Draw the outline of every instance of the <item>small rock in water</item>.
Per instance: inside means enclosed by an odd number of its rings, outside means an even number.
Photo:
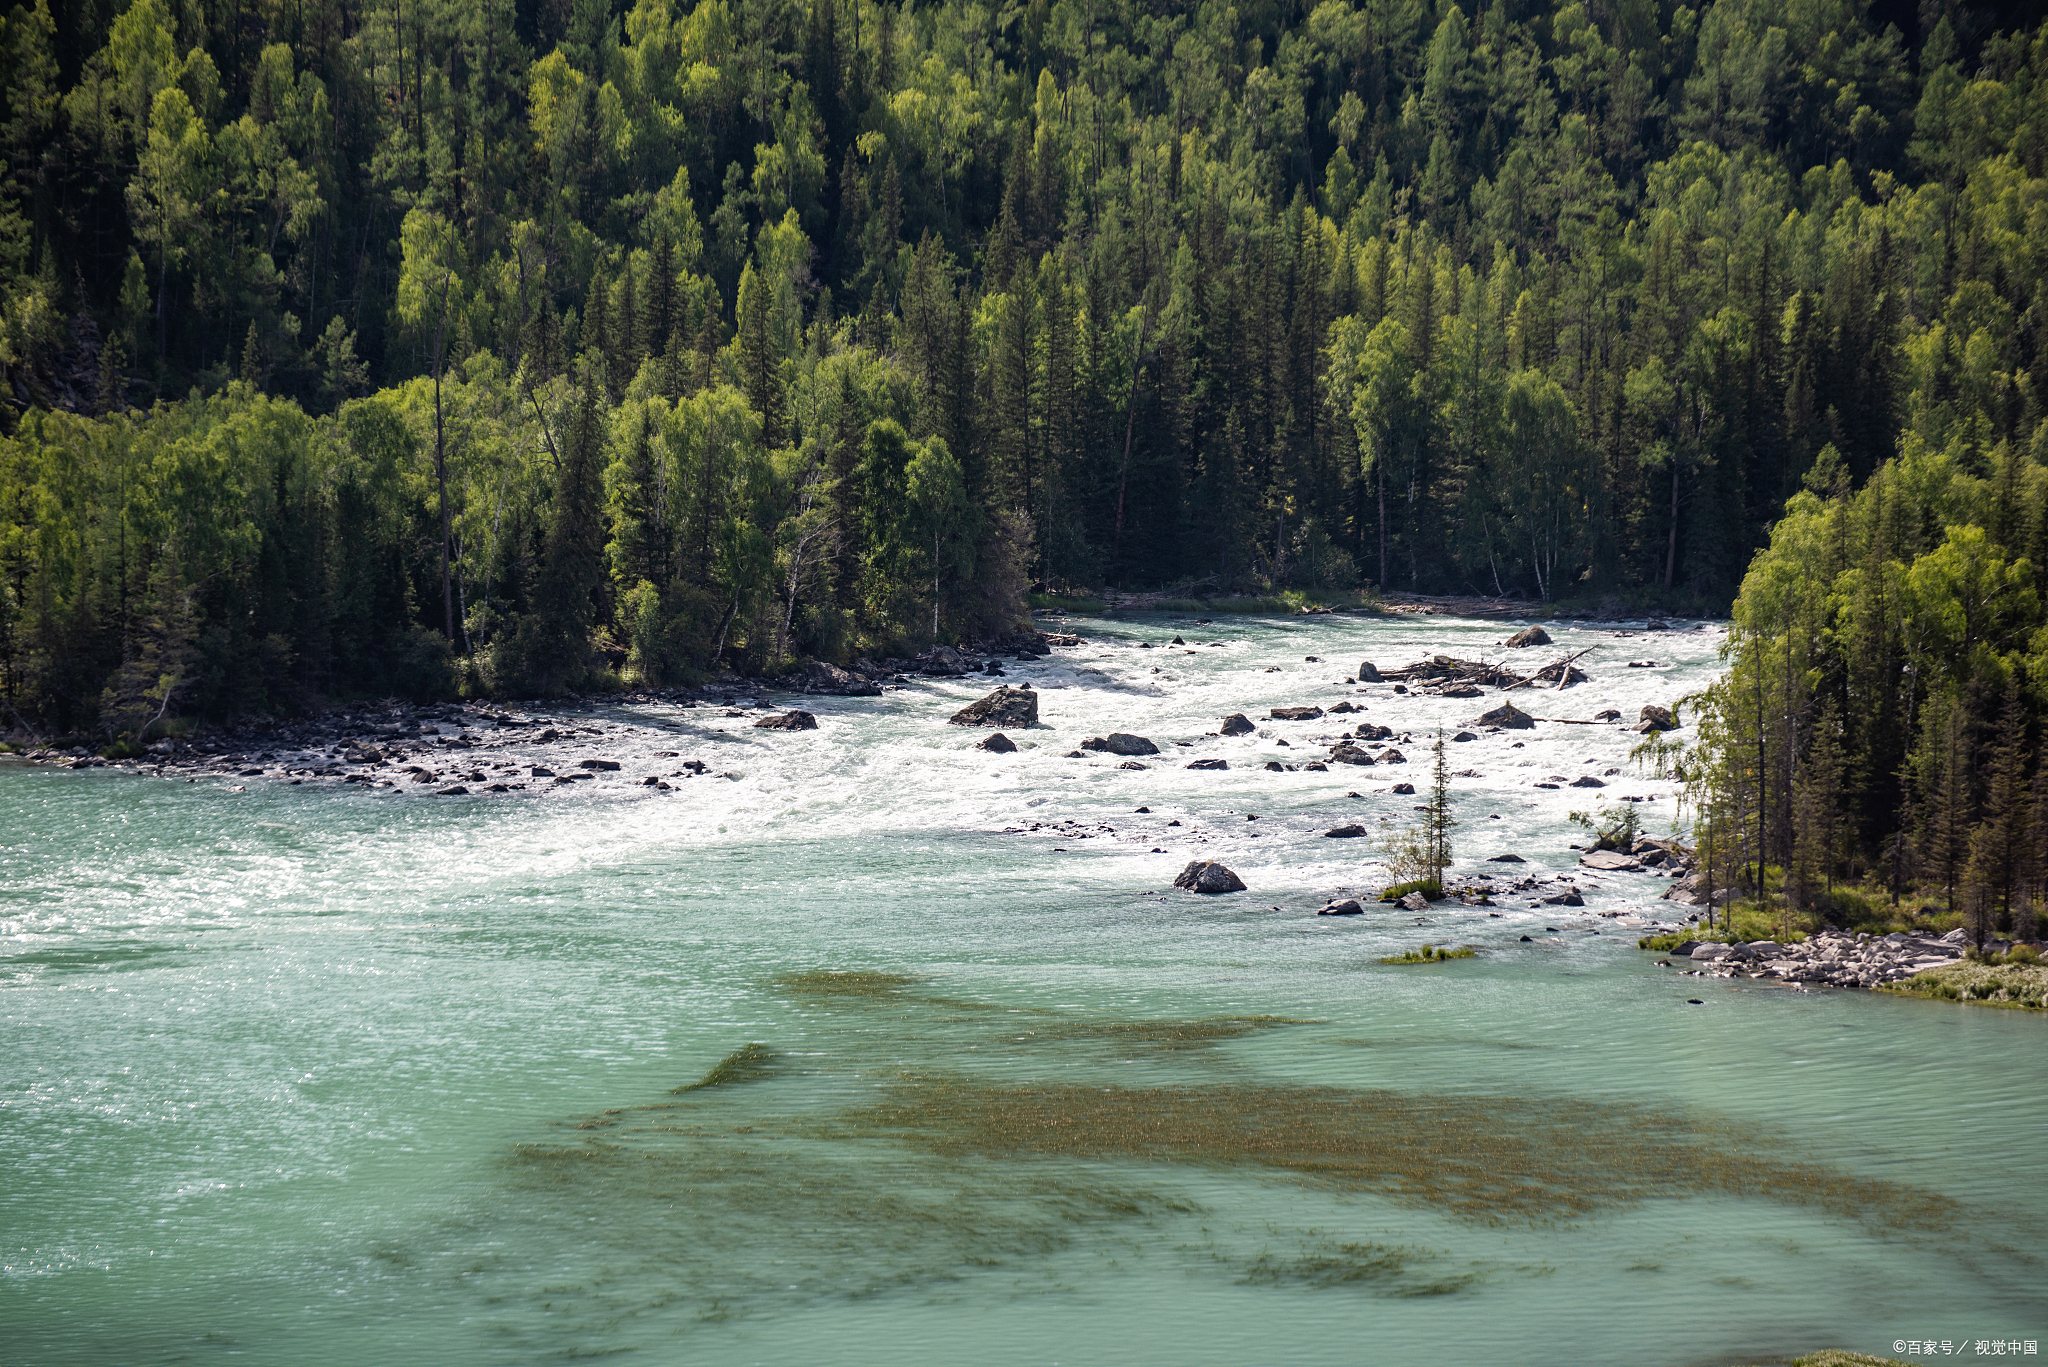
[[[1484,713],[1478,718],[1478,722],[1483,725],[1503,727],[1509,729],[1531,729],[1535,724],[1535,719],[1531,715],[1519,710],[1510,702]]]
[[[1126,760],[1116,767],[1121,770],[1145,770],[1148,766],[1137,762],[1133,760]]]
[[[1639,732],[1666,731],[1677,729],[1679,724],[1671,709],[1655,704],[1645,704],[1639,713],[1639,722],[1636,728]]]
[[[978,743],[976,748],[997,753],[1015,753],[1018,747],[1003,732],[997,731]]]
[[[1511,648],[1522,648],[1552,644],[1552,639],[1540,625],[1532,625],[1511,635],[1503,644]]]
[[[1360,684],[1384,682],[1382,677],[1374,664],[1368,661],[1359,665],[1356,676]]]
[[[1205,759],[1191,762],[1184,767],[1190,770],[1203,770],[1208,771],[1225,770],[1229,768],[1227,761],[1220,759]]]
[[[1256,728],[1242,713],[1228,715],[1221,724],[1220,733],[1225,736],[1239,736],[1253,733]]]
[[[1467,742],[1474,741],[1478,738],[1476,734],[1468,731],[1460,731],[1451,738],[1455,742]]]
[[[1606,709],[1596,714],[1594,720],[1603,722],[1618,721],[1622,714],[1616,709]]]
[[[1324,714],[1320,707],[1310,706],[1294,706],[1292,707],[1276,707],[1270,710],[1270,717],[1275,720],[1302,721],[1320,719]]]
[[[1354,824],[1336,826],[1324,832],[1324,838],[1358,838],[1366,836],[1366,830],[1362,825]]]
[[[1218,894],[1246,890],[1246,886],[1235,873],[1222,864],[1214,861],[1191,861],[1175,879],[1174,887],[1205,894]]]
[[[1394,795],[1414,795],[1415,789],[1412,783],[1396,783],[1391,790]]]
[[[618,771],[621,767],[619,762],[610,760],[594,759],[587,759],[580,762],[579,767],[588,771]]]
[[[1520,864],[1527,862],[1523,857],[1513,853],[1504,853],[1490,858],[1487,862],[1494,862]]]
[[[1418,890],[1407,894],[1399,900],[1399,905],[1408,911],[1422,912],[1428,910],[1430,905],[1428,898]]]
[[[817,729],[817,721],[814,715],[806,711],[794,710],[780,714],[770,714],[756,719],[753,724],[755,728],[793,731]]]
[[[1364,908],[1357,899],[1343,899],[1331,902],[1318,912],[1318,916],[1343,916],[1363,914]]]

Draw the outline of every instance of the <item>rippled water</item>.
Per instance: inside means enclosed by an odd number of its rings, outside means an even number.
[[[2042,1020],[2017,1013],[1675,976],[1600,911],[1667,913],[1652,875],[1603,876],[1583,912],[1526,904],[1315,918],[1328,895],[1385,881],[1330,825],[1413,818],[1392,780],[1424,785],[1432,729],[1492,706],[1341,686],[1356,663],[1497,650],[1498,624],[1317,619],[1196,625],[1162,618],[1079,624],[1089,644],[1011,673],[1041,687],[1043,721],[1018,755],[988,755],[943,720],[985,680],[815,703],[818,732],[766,733],[708,710],[648,709],[732,779],[473,800],[0,767],[0,1362],[533,1363],[609,1354],[647,1362],[1015,1363],[1329,1361],[1704,1363],[1832,1345],[1890,1353],[1894,1339],[2048,1338],[2038,1249],[2048,1213]],[[1569,809],[1633,792],[1664,830],[1673,794],[1626,766],[1626,732],[1556,723],[1454,745],[1460,869],[1507,850],[1571,871]],[[1715,668],[1718,629],[1635,637],[1562,630],[1595,679],[1524,704],[1550,719],[1675,700]],[[1411,737],[1408,766],[1273,774],[1256,765],[1316,759],[1335,722],[1269,723],[1242,741],[1206,737],[1226,712],[1347,697]],[[1112,728],[1149,734],[1169,751],[1142,773],[1064,753]],[[1226,899],[1171,894],[1171,875],[1193,856],[1225,859],[1251,887]],[[1426,941],[1482,945],[1479,959],[1404,969],[1377,960]],[[1620,768],[1603,793],[1532,785]]]

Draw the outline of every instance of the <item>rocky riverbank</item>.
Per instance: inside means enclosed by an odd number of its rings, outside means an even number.
[[[1964,930],[1956,929],[1937,936],[1896,932],[1882,936],[1826,928],[1797,943],[1687,941],[1671,949],[1666,964],[1677,967],[1682,960],[1689,976],[1743,977],[1846,988],[1889,989],[1924,979],[1950,988],[1915,993],[1961,1000],[1998,1000],[2039,1008],[2048,975],[2036,965],[1965,962],[1972,943]],[[1994,940],[1986,943],[1985,954],[2003,956],[2014,948],[2012,941]]]

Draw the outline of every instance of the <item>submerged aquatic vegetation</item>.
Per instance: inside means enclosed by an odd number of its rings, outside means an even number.
[[[1453,1294],[1483,1279],[1483,1274],[1475,1268],[1448,1274],[1435,1267],[1444,1260],[1442,1253],[1417,1247],[1311,1238],[1305,1239],[1298,1255],[1282,1256],[1267,1248],[1245,1262],[1241,1282],[1253,1285],[1296,1285],[1320,1289],[1367,1286],[1380,1294],[1403,1298]]]
[[[1733,1193],[1814,1208],[1888,1227],[1932,1229],[1952,1219],[1948,1202],[1930,1192],[1792,1159],[1760,1131],[1687,1115],[1578,1097],[1438,1096],[1278,1084],[1144,1088],[1073,1084],[995,1085],[952,1073],[907,1077],[875,1104],[841,1113],[833,1130],[843,1137],[882,1135],[939,1154],[1237,1166],[1337,1189],[1367,1192],[1485,1222],[1567,1220],[1660,1197]]]
[[[702,1089],[766,1079],[777,1072],[777,1053],[764,1044],[751,1042],[735,1050],[710,1069],[699,1081],[674,1088],[671,1094],[681,1094]]]
[[[776,985],[791,995],[818,997],[888,998],[897,997],[920,980],[909,975],[863,970],[812,970],[783,974],[774,980]]]
[[[1317,1022],[1274,1016],[1191,1019],[1087,1020],[1035,1024],[1028,1035],[1037,1042],[1102,1042],[1163,1051],[1207,1048],[1217,1043],[1273,1029]]]

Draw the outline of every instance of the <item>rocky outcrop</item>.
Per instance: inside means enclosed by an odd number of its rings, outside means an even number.
[[[1079,747],[1083,750],[1125,756],[1156,755],[1160,753],[1158,747],[1148,738],[1128,733],[1112,733],[1105,737],[1095,737],[1083,741]]]
[[[1482,725],[1501,727],[1507,729],[1532,729],[1536,720],[1530,715],[1517,709],[1511,701],[1481,714],[1477,720]]]
[[[985,726],[1005,728],[1019,728],[1036,724],[1038,720],[1038,700],[1036,692],[1028,688],[1015,688],[1005,685],[957,712],[950,718],[950,724],[966,726]]]
[[[1531,625],[1511,635],[1503,644],[1510,648],[1522,648],[1552,644],[1552,639],[1540,625]]]
[[[818,724],[815,716],[807,711],[793,709],[785,713],[767,715],[756,719],[753,724],[754,728],[791,731],[816,730]]]
[[[998,731],[978,742],[976,748],[995,753],[1015,753],[1018,748],[1004,733]]]
[[[1627,854],[1610,850],[1596,850],[1582,855],[1579,862],[1582,867],[1607,872],[1643,872],[1644,865]]]
[[[1320,707],[1312,706],[1273,707],[1268,715],[1274,720],[1291,721],[1307,721],[1321,718],[1324,714]]]
[[[806,666],[801,685],[806,692],[844,696],[877,696],[882,691],[878,685],[850,671],[822,661],[812,661]]]
[[[1175,879],[1174,887],[1204,894],[1220,894],[1246,890],[1246,886],[1232,870],[1216,861],[1190,861]]]
[[[1966,933],[1959,929],[1937,938],[1897,932],[1881,937],[1826,929],[1799,944],[1783,945],[1769,941],[1734,944],[1703,942],[1682,945],[1670,952],[1673,960],[1690,959],[1692,973],[1716,976],[1746,976],[1834,986],[1872,988],[1904,980],[1929,969],[1947,966],[1960,959],[1969,945]]]
[[[982,661],[964,655],[953,647],[945,645],[936,645],[925,655],[917,658],[916,667],[925,674],[943,677],[954,677],[981,670]]]
[[[1634,729],[1642,733],[1657,732],[1667,732],[1678,728],[1679,722],[1671,709],[1655,704],[1646,704],[1641,708],[1638,725]]]
[[[1231,715],[1223,719],[1219,733],[1226,736],[1236,736],[1252,734],[1257,729],[1252,722],[1241,713]]]

